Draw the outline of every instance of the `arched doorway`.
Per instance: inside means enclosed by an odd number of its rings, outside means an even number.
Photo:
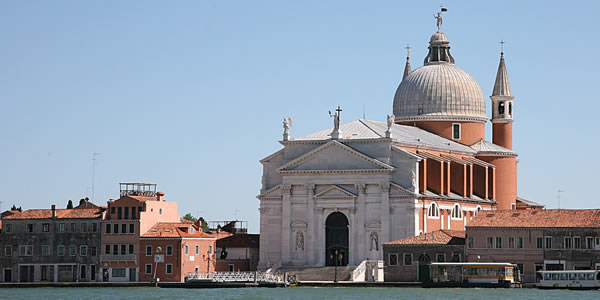
[[[348,227],[349,223],[348,220],[344,214],[339,212],[334,212],[329,215],[326,220],[326,266],[335,266],[337,257],[337,266],[346,266],[348,263],[349,251],[349,232]]]

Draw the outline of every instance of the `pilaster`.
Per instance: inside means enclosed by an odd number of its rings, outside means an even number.
[[[291,199],[291,193],[292,187],[288,184],[283,185],[282,210],[282,244],[281,254],[282,264],[286,264],[291,261],[290,250],[290,229]]]
[[[380,245],[386,242],[390,242],[390,208],[389,199],[390,183],[385,183],[380,185],[381,189],[381,234]]]
[[[314,265],[316,256],[315,238],[317,233],[316,230],[317,229],[315,217],[315,209],[314,196],[315,184],[306,184],[305,187],[307,190],[307,215],[308,223],[306,239],[307,244],[306,251],[308,254],[307,261],[307,265]],[[309,253],[307,252],[311,251],[314,253]]]

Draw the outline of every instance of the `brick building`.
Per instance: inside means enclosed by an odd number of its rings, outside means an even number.
[[[216,238],[214,235],[202,232],[200,227],[195,224],[185,223],[158,223],[140,237],[140,247],[143,252],[139,256],[139,265],[141,269],[139,276],[139,281],[149,281],[154,278],[159,278],[163,282],[184,282],[186,274],[193,273],[215,272],[216,257],[215,253],[216,245]]]
[[[0,234],[0,243],[2,247],[0,255],[0,282],[48,282],[99,281],[99,260],[101,237],[100,225],[104,214],[104,208],[80,209],[56,209],[53,204],[51,209],[32,209],[4,216],[2,230]]]
[[[429,280],[429,264],[432,262],[460,262],[464,260],[465,231],[449,230],[439,230],[432,232],[400,240],[389,242],[383,244],[384,262],[384,281],[389,282],[423,282]]]
[[[237,234],[227,235],[222,238],[219,238],[216,243],[217,251],[217,258],[216,271],[255,271],[257,268],[259,256],[259,244],[260,234],[255,234],[239,233]]]
[[[582,209],[547,209],[545,210],[488,211],[480,214],[467,224],[466,231],[466,254],[468,262],[507,262],[517,264],[522,272],[524,282],[535,282],[538,278],[535,271],[547,270],[600,269],[600,210]]]

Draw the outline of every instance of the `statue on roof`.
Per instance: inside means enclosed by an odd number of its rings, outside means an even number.
[[[288,117],[283,119],[283,129],[284,127],[283,140],[285,141],[289,140],[290,136],[290,128],[292,125],[292,119]]]
[[[437,13],[437,17],[435,14],[433,15],[437,22],[438,32],[441,32],[441,28],[443,21],[442,13],[447,11],[447,8],[442,7],[440,11],[440,12]]]
[[[392,137],[391,133],[392,127],[395,122],[395,115],[393,114],[389,115],[387,115],[387,129],[385,133],[386,133],[386,138],[390,138]]]
[[[332,132],[331,135],[332,138],[337,139],[340,137],[340,132],[341,134],[340,127],[340,115],[342,110],[340,106],[336,109],[334,114],[330,113],[332,112],[330,110],[329,113],[330,117],[333,117],[334,121],[334,127]]]

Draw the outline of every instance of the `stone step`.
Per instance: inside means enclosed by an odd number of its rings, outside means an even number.
[[[335,277],[335,267],[328,266],[326,267],[282,267],[277,270],[278,273],[286,273],[296,275],[296,281],[333,281]],[[338,281],[347,281],[351,280],[351,276],[356,266],[342,266],[337,268],[337,277]]]

